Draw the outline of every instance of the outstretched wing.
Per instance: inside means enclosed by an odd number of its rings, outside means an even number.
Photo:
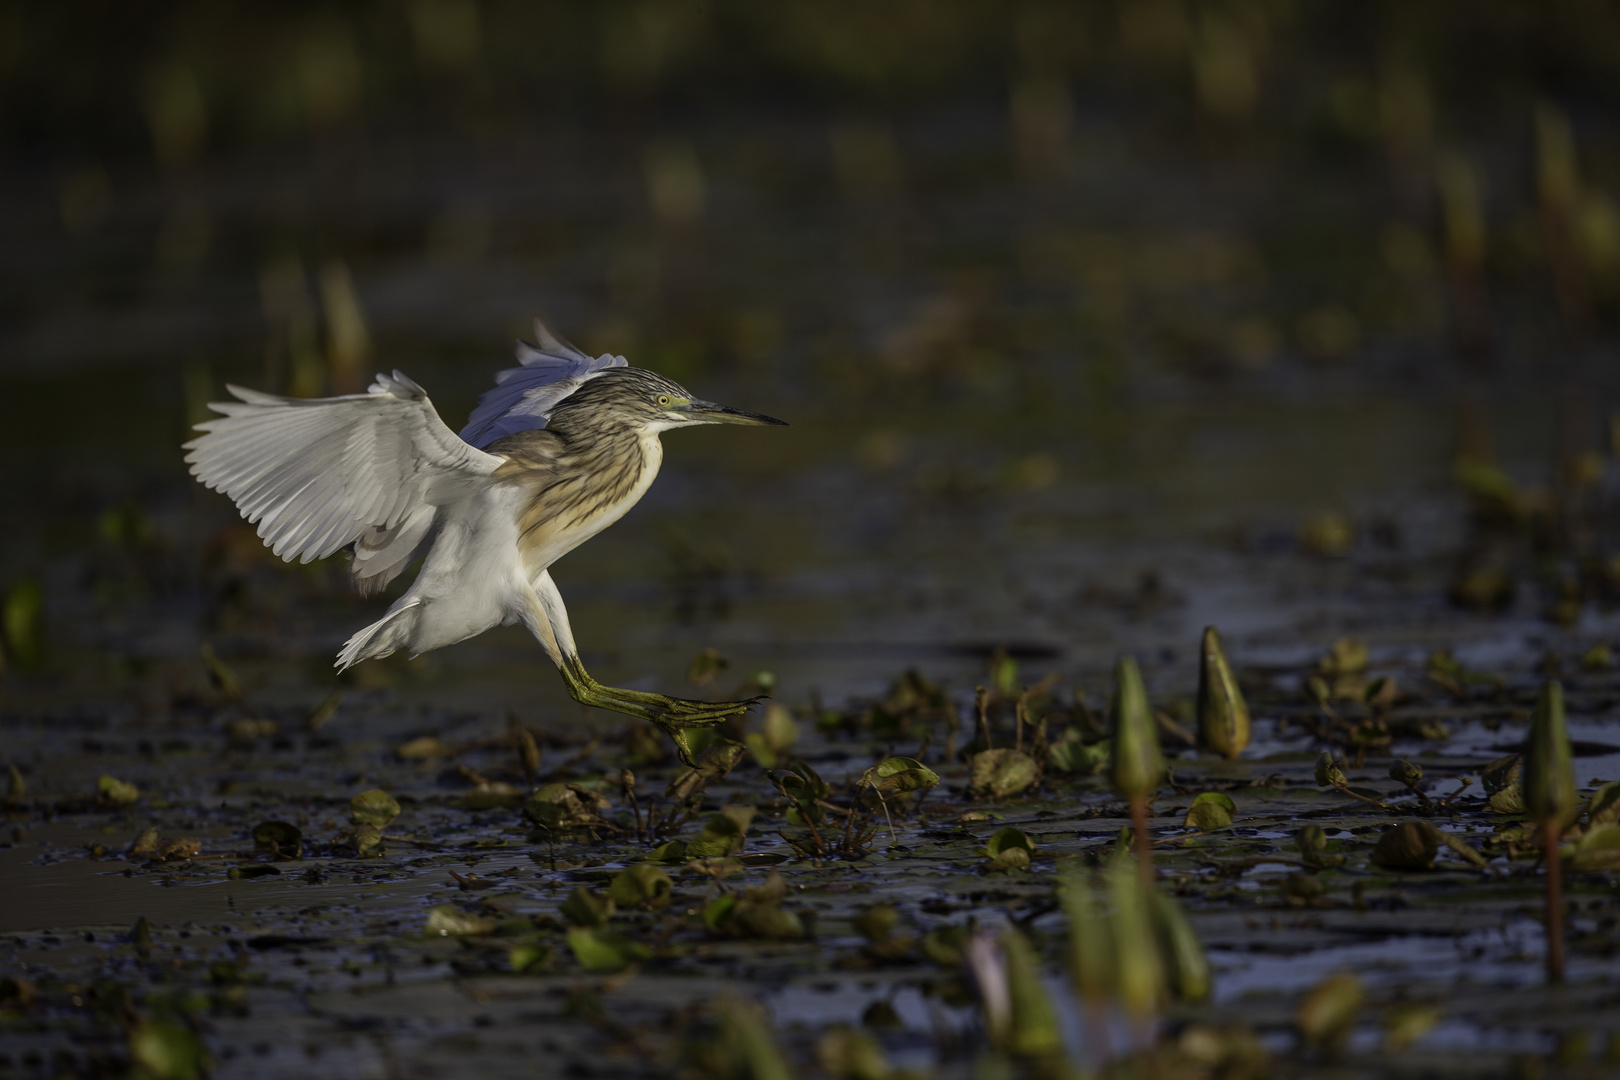
[[[593,359],[555,335],[537,320],[535,324],[536,345],[518,342],[515,353],[521,366],[500,371],[496,377],[497,386],[481,395],[478,404],[460,435],[468,444],[481,448],[506,435],[546,427],[552,409],[585,381],[607,369],[627,365],[625,357],[606,354]]]
[[[205,434],[184,445],[192,474],[207,487],[227,494],[277,556],[306,563],[331,554],[362,537],[375,538],[404,524],[412,532],[432,517],[432,507],[453,501],[475,489],[504,460],[462,442],[441,420],[421,387],[396,370],[392,376],[379,374],[367,393],[320,399],[289,398],[231,386],[227,389],[239,400],[209,405],[222,416],[197,425]]]

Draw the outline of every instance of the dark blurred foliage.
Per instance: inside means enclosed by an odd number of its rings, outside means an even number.
[[[1447,370],[1452,357],[1479,371],[1604,340],[1620,303],[1620,6],[1586,0],[1466,3],[1125,0],[1086,4],[962,0],[562,3],[503,0],[403,0],[383,4],[12,3],[0,8],[0,149],[11,173],[1,324],[13,364],[167,358],[238,368],[248,356],[260,382],[309,392],[356,387],[377,339],[395,355],[498,341],[542,309],[588,349],[625,351],[678,377],[776,370],[800,393],[963,398],[1034,411],[1058,401],[1101,401],[1148,378],[1223,380],[1363,368],[1378,377]]]

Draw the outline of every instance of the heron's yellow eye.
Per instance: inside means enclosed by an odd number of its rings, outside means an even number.
[[[659,407],[668,407],[671,403],[671,398],[667,395],[659,395],[657,399],[657,403]]]

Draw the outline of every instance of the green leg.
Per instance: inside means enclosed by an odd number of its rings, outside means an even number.
[[[683,763],[696,767],[686,732],[689,728],[716,724],[744,712],[761,698],[718,702],[706,702],[605,686],[590,676],[577,655],[566,656],[559,670],[571,696],[580,703],[646,720],[658,726],[670,736]]]

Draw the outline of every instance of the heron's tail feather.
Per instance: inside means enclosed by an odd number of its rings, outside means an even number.
[[[420,600],[413,598],[392,609],[381,619],[355,633],[346,643],[338,655],[335,666],[340,673],[362,660],[386,657],[402,646],[408,645],[416,626]]]

